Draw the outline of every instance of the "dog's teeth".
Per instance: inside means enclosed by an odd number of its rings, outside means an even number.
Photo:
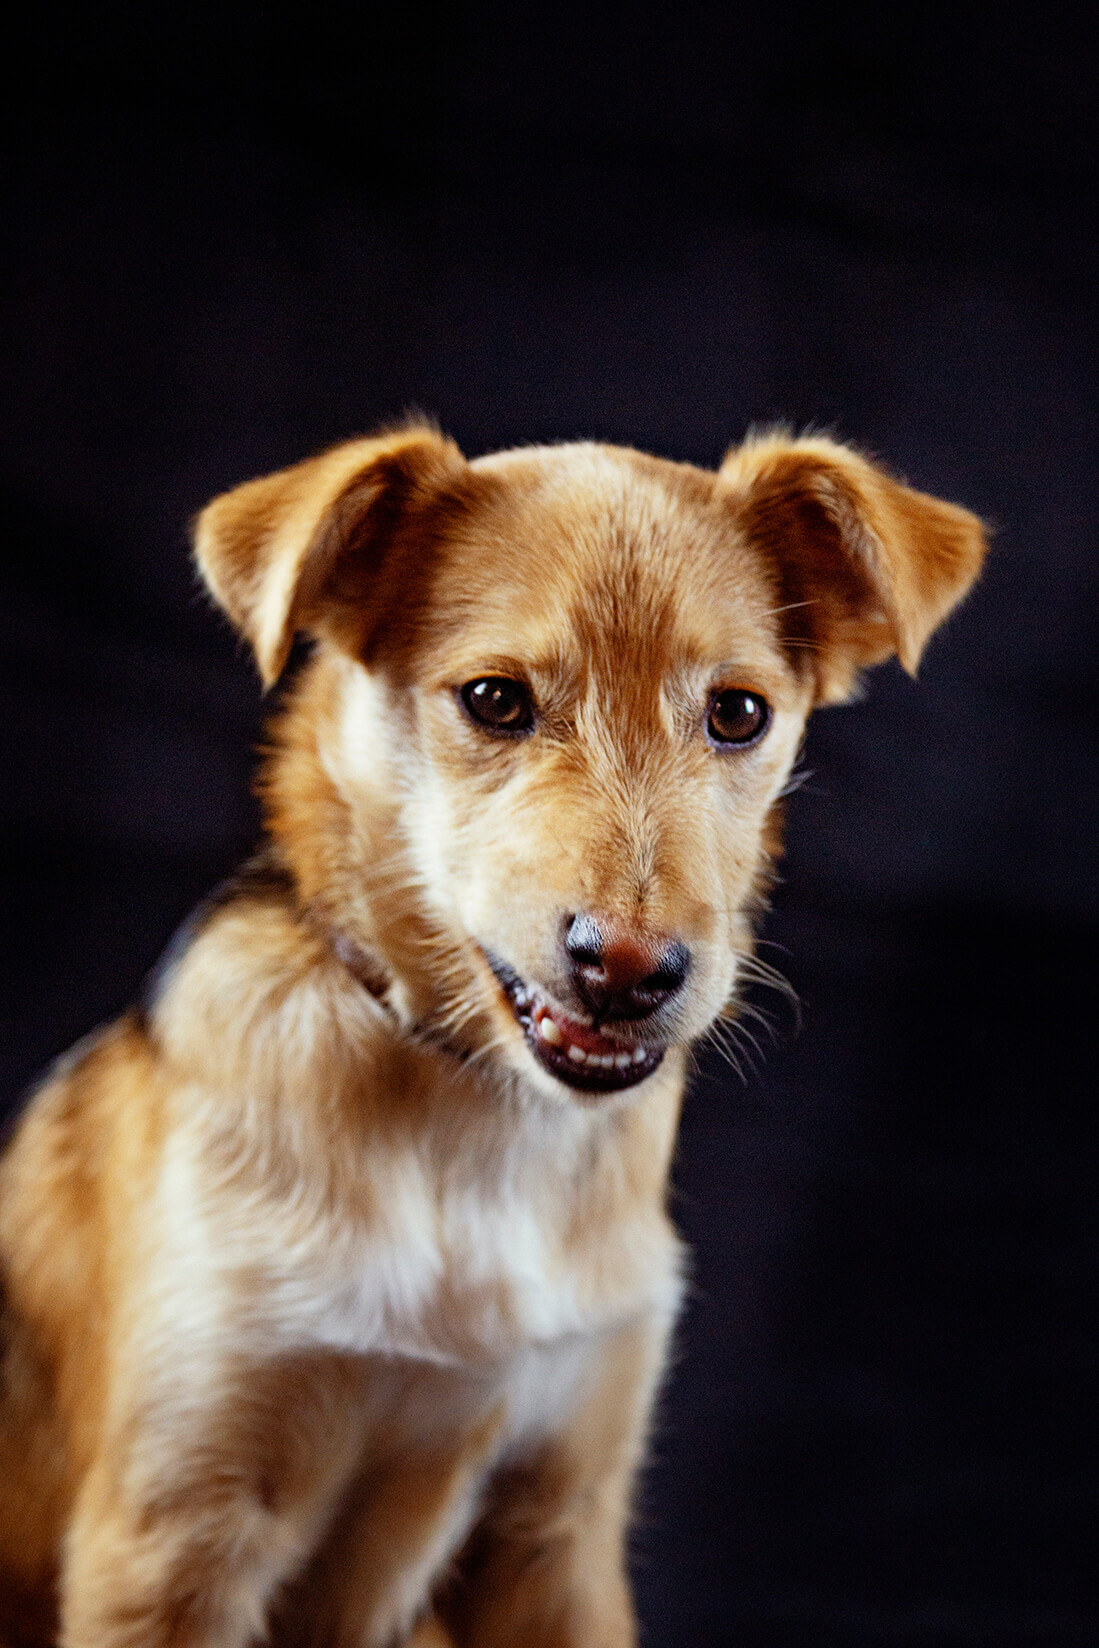
[[[528,992],[524,989],[520,989],[515,992],[514,1000],[517,1006],[521,1007],[525,1007],[529,1004],[530,998]]]
[[[604,1068],[612,1068],[615,1062],[613,1054],[605,1054],[598,1057],[592,1061]]]
[[[561,1031],[554,1020],[549,1015],[545,1015],[539,1020],[538,1027],[541,1037],[552,1046],[561,1046],[564,1039]]]
[[[629,1066],[632,1061],[632,1055],[628,1052],[623,1052],[613,1056],[613,1063],[616,1068],[623,1069]]]
[[[568,1056],[570,1060],[579,1064],[588,1062],[588,1056],[582,1049],[575,1045],[570,1045],[568,1049]]]
[[[638,1064],[644,1062],[647,1056],[647,1052],[644,1047],[638,1046],[634,1051],[632,1057],[633,1063]]]

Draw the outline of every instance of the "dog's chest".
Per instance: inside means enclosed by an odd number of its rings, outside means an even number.
[[[165,1167],[160,1277],[173,1272],[173,1297],[212,1334],[245,1331],[265,1346],[294,1350],[316,1346],[357,1354],[405,1357],[440,1366],[486,1368],[535,1347],[595,1333],[649,1308],[672,1311],[678,1294],[678,1242],[659,1203],[619,1207],[614,1217],[577,1218],[574,1187],[519,1174],[483,1175],[473,1181],[443,1172],[410,1152],[374,1161],[358,1207],[294,1196],[210,1194],[208,1173],[189,1150],[177,1150]]]
[[[337,1349],[411,1357],[446,1365],[482,1366],[510,1358],[528,1348],[595,1332],[651,1304],[669,1307],[676,1288],[676,1243],[659,1209],[635,1211],[620,1223],[577,1234],[567,1230],[567,1218],[505,1185],[488,1194],[485,1187],[437,1190],[409,1166],[389,1174],[377,1220],[367,1230],[327,1232],[304,1262],[302,1275],[315,1302],[302,1325],[307,1335]],[[283,1286],[298,1294],[295,1278],[284,1273]],[[289,1317],[283,1328],[295,1332]]]

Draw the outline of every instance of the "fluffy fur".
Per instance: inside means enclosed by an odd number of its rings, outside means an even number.
[[[149,1002],[61,1062],[25,1114],[0,1167],[0,1259],[4,1289],[0,1426],[0,1637],[8,1648],[239,1648],[255,1639],[336,1648],[626,1648],[636,1640],[623,1560],[630,1491],[680,1294],[681,1252],[663,1204],[689,1045],[734,1006],[778,838],[777,809],[811,707],[850,695],[860,669],[896,651],[908,669],[978,571],[984,539],[973,515],[905,488],[851,450],[822,439],[756,438],[732,452],[716,474],[597,444],[521,450],[469,462],[433,428],[416,426],[353,442],[215,500],[197,523],[201,572],[274,683],[300,630],[317,643],[277,717],[262,780],[269,835],[260,858],[201,912],[168,957]],[[469,683],[518,683],[530,723],[490,727],[470,711]],[[768,710],[758,738],[721,742],[712,720],[719,695],[740,692]]]

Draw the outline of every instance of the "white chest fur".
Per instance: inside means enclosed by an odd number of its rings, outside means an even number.
[[[676,1249],[665,1222],[650,1209],[570,1245],[557,1218],[512,1186],[446,1188],[441,1195],[426,1182],[420,1163],[394,1163],[386,1177],[384,1213],[372,1230],[326,1245],[317,1298],[326,1300],[311,1329],[325,1342],[351,1350],[376,1351],[449,1364],[484,1365],[534,1347],[598,1331],[647,1306],[670,1300],[676,1281]]]
[[[515,1152],[475,1175],[422,1149],[377,1149],[364,1166],[360,1194],[346,1207],[302,1190],[289,1195],[213,1183],[196,1136],[176,1133],[165,1158],[161,1182],[157,1292],[201,1339],[231,1331],[252,1340],[259,1354],[314,1347],[486,1373],[525,1355],[593,1336],[646,1309],[672,1314],[679,1294],[679,1245],[657,1200],[620,1199],[612,1217],[577,1217],[574,1167],[555,1152]]]

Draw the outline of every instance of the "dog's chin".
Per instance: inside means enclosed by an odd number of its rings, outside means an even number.
[[[542,1069],[569,1088],[588,1094],[613,1094],[636,1086],[654,1073],[663,1060],[666,1049],[638,1039],[630,1042],[587,1026],[550,1004],[540,992],[487,950],[484,955],[533,1056]]]

